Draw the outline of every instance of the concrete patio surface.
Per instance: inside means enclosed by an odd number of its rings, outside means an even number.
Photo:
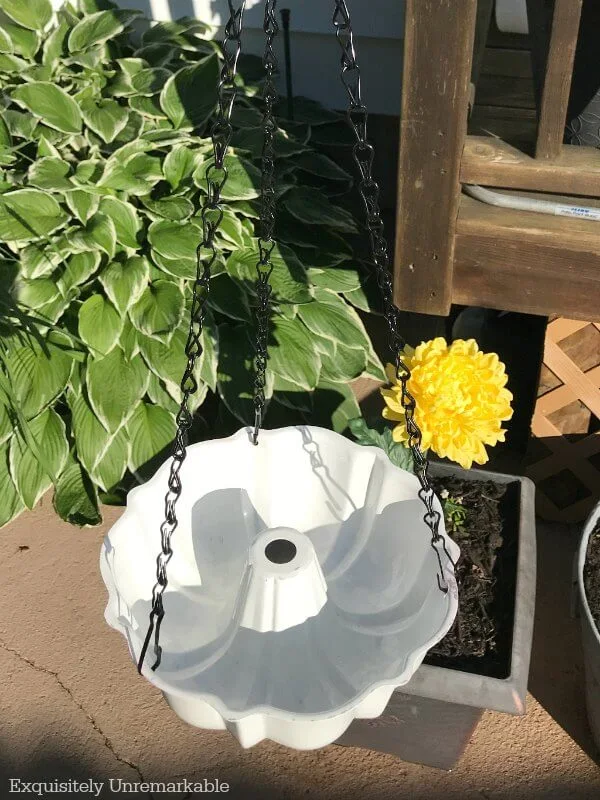
[[[109,779],[141,782],[218,780],[230,784],[228,796],[247,800],[274,798],[438,800],[594,800],[600,799],[600,762],[586,725],[578,622],[570,618],[571,559],[577,543],[577,528],[539,524],[538,602],[528,712],[524,719],[486,712],[460,764],[450,773],[401,762],[392,756],[334,745],[315,752],[294,752],[267,741],[245,752],[229,734],[200,731],[180,722],[154,687],[138,676],[122,637],[106,625],[103,618],[106,595],[97,564],[103,534],[119,516],[122,509],[104,507],[104,524],[96,528],[79,530],[58,520],[48,493],[34,511],[25,513],[0,532],[0,578],[2,585],[0,624],[0,667],[3,677],[0,693],[0,798],[17,797],[9,792],[9,779],[45,781],[75,779],[105,782],[100,797],[151,796],[147,794],[125,795],[110,789]],[[182,791],[166,794],[154,793],[154,799],[194,797]],[[91,797],[80,789],[69,796]],[[42,792],[41,797],[56,798],[62,795]]]

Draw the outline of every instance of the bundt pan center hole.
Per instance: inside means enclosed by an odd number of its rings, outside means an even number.
[[[294,543],[286,539],[275,539],[265,546],[265,557],[271,562],[277,564],[285,564],[291,562],[296,555],[297,549]]]

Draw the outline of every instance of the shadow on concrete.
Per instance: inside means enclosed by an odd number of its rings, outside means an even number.
[[[86,793],[88,797],[99,797],[103,800],[116,795],[110,792],[108,786],[110,778],[128,780],[132,780],[132,770],[125,766],[121,774],[117,767],[112,775],[102,774],[95,763],[87,763],[79,757],[75,758],[63,752],[59,745],[48,749],[44,752],[30,755],[25,765],[12,763],[3,755],[14,751],[11,742],[0,742],[0,796],[7,797],[13,793],[25,793],[29,796],[46,798],[60,795],[53,795],[52,782],[65,783],[73,790],[66,795],[77,797],[84,796],[76,785],[92,781],[104,784],[101,794]],[[149,798],[148,794],[140,794],[137,796]],[[48,784],[44,788],[36,784]]]
[[[57,750],[42,754],[28,762],[26,769],[14,770],[0,758],[0,790],[4,798],[9,792],[24,793],[32,797],[49,798],[58,792],[74,797],[96,797],[103,800],[133,796],[125,784],[149,782],[156,783],[184,783],[184,779],[178,776],[154,774],[151,779],[144,776],[132,777],[131,770],[121,772],[116,768],[112,774],[102,773],[72,757]],[[281,790],[260,780],[235,780],[235,775],[218,776],[220,783],[229,783],[229,792],[210,792],[212,796],[223,796],[240,800],[293,800],[312,796],[310,786],[306,786],[306,791],[287,791],[282,795]],[[151,791],[136,791],[134,796],[148,800],[157,800],[168,797],[178,800],[188,800],[206,795],[195,792],[161,792],[159,787],[153,786]],[[364,798],[364,788],[360,792],[344,791],[328,793],[328,798],[335,800],[345,798],[349,800]],[[376,789],[368,796],[376,800],[380,796]],[[191,782],[203,780],[197,775],[186,778]],[[81,784],[88,785],[93,781],[93,790],[81,788]],[[430,800],[442,800],[442,795],[431,795]],[[68,783],[67,787],[56,787],[57,783]],[[385,798],[390,797],[386,791]]]
[[[422,788],[416,795],[414,785],[405,787],[403,763],[399,761],[396,777],[390,776],[389,768],[383,771],[381,786],[361,783],[350,787],[341,775],[339,785],[328,786],[325,791],[309,784],[298,786],[282,786],[280,773],[271,781],[257,776],[251,779],[235,767],[216,773],[209,766],[202,775],[202,766],[196,774],[185,776],[190,783],[216,782],[228,784],[228,791],[193,790],[185,791],[185,777],[165,774],[159,769],[154,770],[151,777],[143,776],[127,764],[116,765],[113,772],[101,772],[77,758],[60,752],[58,748],[30,758],[25,769],[15,770],[0,756],[0,789],[3,798],[17,793],[46,800],[53,797],[96,798],[107,800],[114,798],[135,797],[145,800],[191,800],[203,797],[226,797],[234,800],[323,800],[397,800],[510,800],[590,800],[594,797],[584,786],[565,795],[559,784],[551,778],[534,786],[522,787],[508,786],[501,792],[470,787],[460,790],[448,774],[449,786],[444,779],[440,784],[435,770],[435,786],[431,786],[433,771],[424,771]],[[160,783],[181,785],[181,791],[155,785]],[[142,783],[156,784],[148,791],[139,791]],[[89,786],[91,781],[95,787],[93,791],[81,788],[81,784]],[[70,781],[69,787],[55,786]],[[10,779],[19,782],[13,784],[11,794]],[[291,773],[290,784],[295,780]]]
[[[583,658],[581,640],[580,621],[572,616],[572,567],[579,540],[580,526],[568,526],[538,521],[538,552],[536,613],[529,683],[529,690],[545,709],[593,760],[600,766],[600,754],[595,746],[588,726],[585,706]]]

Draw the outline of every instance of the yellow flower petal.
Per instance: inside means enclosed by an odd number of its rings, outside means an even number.
[[[405,418],[404,412],[399,413],[390,409],[391,408],[387,407],[383,409],[382,416],[386,419],[397,421],[403,421]]]
[[[396,372],[394,364],[387,363],[385,369],[386,374],[390,383],[396,383]]]
[[[399,442],[405,442],[408,438],[405,427],[404,425],[398,425],[393,428],[392,435],[394,441]]]

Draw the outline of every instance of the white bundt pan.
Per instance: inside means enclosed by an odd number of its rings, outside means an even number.
[[[162,662],[153,673],[153,650],[149,648],[142,674],[163,692],[168,703],[181,718],[196,727],[230,730],[246,748],[266,738],[296,749],[316,749],[337,740],[355,718],[375,718],[383,713],[394,689],[408,682],[429,649],[446,635],[457,614],[458,596],[453,566],[441,551],[448,593],[440,592],[437,579],[438,563],[418,492],[420,485],[415,476],[392,465],[382,450],[356,444],[333,432],[315,426],[262,430],[258,447],[249,443],[250,429],[243,428],[231,437],[191,445],[181,469],[182,493],[177,504],[178,526],[171,539],[174,553],[168,567],[168,585],[164,597],[165,617],[161,628]],[[126,636],[132,658],[137,663],[147,629],[170,463],[169,459],[148,482],[129,492],[126,510],[104,539],[99,565],[109,593],[105,621]],[[455,562],[460,549],[446,534],[441,516],[440,532]]]

